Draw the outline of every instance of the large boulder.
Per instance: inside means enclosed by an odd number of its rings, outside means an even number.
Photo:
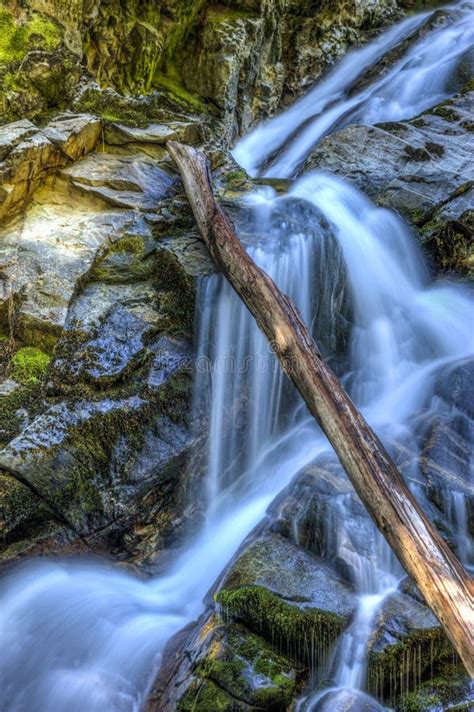
[[[183,633],[183,639],[171,645],[150,701],[149,712],[174,710],[208,712],[212,709],[233,710],[286,710],[308,676],[320,663],[347,621],[354,607],[354,600],[351,592],[331,566],[280,536],[265,531],[247,542],[219,583],[213,600],[208,602],[208,609],[195,627]]]
[[[112,140],[121,139],[113,147],[103,140],[94,152],[103,123],[92,115],[61,114],[40,129],[26,120],[0,129],[0,153],[5,169],[3,186],[5,223],[1,230],[0,361],[0,470],[2,478],[2,563],[37,551],[67,552],[92,549],[150,565],[175,546],[200,513],[200,503],[187,465],[191,447],[196,454],[200,445],[191,428],[192,336],[195,279],[213,267],[196,236],[184,198],[176,188],[176,179],[155,124],[138,132],[120,125],[110,133]],[[181,129],[175,123],[164,136]]]

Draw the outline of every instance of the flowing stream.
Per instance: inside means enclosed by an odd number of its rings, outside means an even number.
[[[318,141],[330,132],[349,124],[372,124],[409,118],[438,103],[460,88],[456,73],[462,59],[468,66],[472,59],[472,47],[474,39],[473,2],[458,2],[440,12],[428,12],[410,17],[396,25],[367,46],[348,54],[324,80],[280,116],[260,125],[240,142],[234,150],[234,158],[252,175],[263,175],[280,178],[292,176]],[[372,73],[379,65],[379,70],[373,78]]]
[[[305,465],[331,450],[295,392],[284,379],[268,345],[244,306],[219,274],[200,280],[197,304],[197,358],[194,408],[209,415],[206,491],[207,517],[204,528],[166,574],[146,582],[102,563],[43,561],[30,562],[3,579],[0,606],[0,709],[10,712],[136,712],[141,708],[160,663],[163,648],[171,636],[202,612],[203,598],[244,539],[261,520],[273,499]],[[329,174],[314,172],[300,178],[283,197],[267,187],[246,198],[253,222],[242,237],[253,257],[295,301],[326,356],[331,357],[340,349],[340,312],[349,305],[343,355],[337,362],[338,372],[350,394],[387,446],[396,437],[417,448],[411,420],[421,409],[429,407],[437,374],[474,351],[469,325],[472,305],[468,291],[456,285],[430,283],[423,259],[406,225],[391,212],[374,206],[361,192]],[[472,27],[469,5],[463,2],[452,11],[452,19],[424,34],[386,70],[350,97],[353,82],[430,18],[429,13],[409,18],[340,63],[331,75],[280,117],[260,127],[236,147],[235,156],[248,170],[286,177],[292,174],[314,144],[344,116],[344,121],[378,121],[411,116],[445,96],[459,61],[465,54]],[[396,588],[403,572],[367,517],[371,540],[358,555],[345,545],[349,529],[359,524],[351,519],[345,496],[338,499],[337,527],[332,528],[332,553],[347,563],[359,601],[353,621],[340,640],[333,659],[333,688],[312,694],[299,703],[301,710],[323,709],[324,697],[330,695],[333,710],[348,689],[364,690],[368,640],[383,600]],[[463,494],[454,496],[446,514],[459,533],[459,554],[467,562],[472,553]]]

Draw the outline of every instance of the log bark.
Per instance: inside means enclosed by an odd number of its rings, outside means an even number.
[[[278,289],[270,277],[253,262],[240,242],[230,220],[218,204],[213,194],[209,165],[204,152],[175,142],[168,142],[167,147],[179,170],[199,229],[212,257],[255,318],[258,325],[271,343],[276,356],[329,440],[360,498],[401,563],[419,588],[429,606],[439,620],[470,675],[474,676],[474,584],[457,558],[425,515],[420,505],[413,496],[381,442],[358,411],[329,367],[324,361],[292,301]]]

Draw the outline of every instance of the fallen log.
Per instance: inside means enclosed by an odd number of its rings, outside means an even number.
[[[358,411],[331,370],[324,361],[292,301],[278,289],[270,277],[253,262],[240,242],[230,221],[215,199],[212,188],[209,164],[203,152],[175,142],[168,142],[167,147],[179,170],[199,229],[212,257],[255,318],[258,325],[271,343],[276,356],[329,440],[360,498],[401,563],[419,588],[426,602],[439,620],[470,675],[474,677],[474,584],[457,558],[425,515],[420,505],[413,496],[381,442]]]

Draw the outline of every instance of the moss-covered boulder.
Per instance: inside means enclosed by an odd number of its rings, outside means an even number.
[[[288,659],[278,654],[259,636],[253,634],[241,626],[237,625],[223,626],[218,620],[212,634],[212,641],[206,656],[198,663],[193,672],[193,680],[179,700],[177,708],[183,712],[191,709],[203,712],[213,709],[209,696],[210,691],[215,689],[216,698],[230,710],[240,709],[247,710],[261,709],[279,711],[286,710],[295,694],[297,687],[297,674]]]
[[[243,622],[265,638],[272,641],[277,648],[299,659],[309,662],[315,649],[323,653],[336,639],[343,627],[343,619],[333,613],[320,609],[289,604],[277,595],[262,586],[245,586],[231,591],[224,589],[218,594],[217,599],[225,616],[231,619]]]
[[[436,618],[423,603],[407,593],[397,592],[386,600],[379,614],[376,628],[371,643],[368,671],[368,691],[392,705],[410,691],[416,690],[422,682],[428,680],[439,665],[453,660],[454,650]]]
[[[416,690],[408,692],[398,703],[397,708],[401,712],[429,712],[434,709],[450,710],[452,712],[471,712],[474,701],[472,690],[472,684],[467,677],[463,668],[455,661],[451,659],[440,664],[434,664],[430,679],[421,684]]]

